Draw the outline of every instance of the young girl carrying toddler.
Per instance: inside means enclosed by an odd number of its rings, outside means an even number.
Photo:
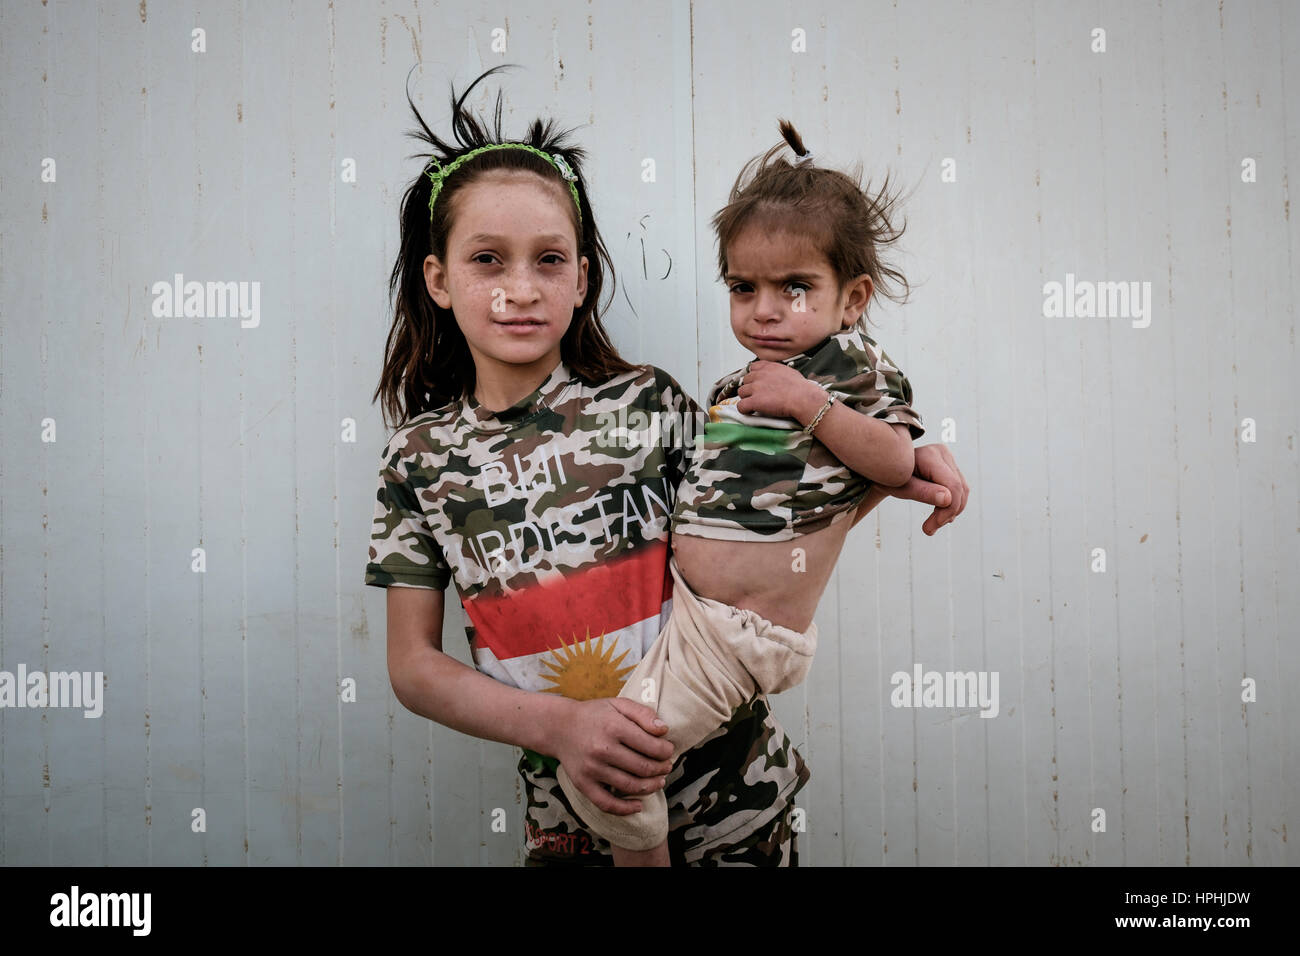
[[[701,411],[668,372],[622,360],[601,326],[598,299],[613,270],[583,184],[583,151],[538,120],[518,143],[501,138],[499,96],[492,134],[462,108],[474,86],[500,66],[481,75],[452,105],[454,144],[437,139],[415,112],[434,157],[403,199],[401,250],[391,275],[396,307],[378,390],[387,419],[401,423],[383,450],[365,583],[387,589],[388,666],[394,693],[406,708],[465,733],[522,747],[528,864],[611,864],[612,846],[582,823],[556,777],[557,761],[586,800],[600,811],[626,815],[642,810],[639,798],[662,791],[669,819],[667,850],[674,861],[693,864],[792,865],[798,861],[790,809],[810,772],[759,692],[685,753],[675,753],[652,707],[618,696],[628,675],[653,645],[672,612],[669,525],[691,450],[684,445],[610,446],[603,424],[605,414],[633,411],[685,418]],[[895,493],[937,504],[935,527],[961,511],[964,484],[942,445],[917,449],[918,471],[947,487],[916,479]],[[464,611],[474,666],[466,667],[441,651],[444,594],[453,579]]]

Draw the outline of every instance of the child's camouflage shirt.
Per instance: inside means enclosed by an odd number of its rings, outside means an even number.
[[[710,418],[698,440],[686,477],[679,487],[671,532],[735,541],[788,540],[850,517],[872,483],[844,465],[794,419],[780,419],[739,412],[735,405],[745,367],[719,380],[709,393]],[[867,334],[860,323],[830,336],[815,347],[781,361],[819,384],[849,408],[886,422],[906,424],[914,441],[924,433],[920,414],[912,408],[912,387],[905,376]]]
[[[471,398],[424,413],[399,429],[384,448],[365,583],[379,587],[404,586],[443,589],[454,579],[467,620],[467,633],[477,669],[505,684],[582,700],[616,696],[628,674],[655,639],[670,615],[669,523],[678,484],[686,473],[690,422],[704,419],[701,410],[668,373],[647,365],[595,385],[580,380],[562,361],[536,390],[505,411],[493,413]],[[677,764],[668,780],[671,840],[695,861],[726,847],[744,847],[746,839],[782,812],[810,774],[761,695]],[[525,823],[530,859],[610,862],[608,844],[580,826],[554,777],[554,759],[527,751],[519,766],[528,791]],[[662,417],[680,424],[667,441],[651,440],[645,423]],[[635,429],[643,429],[640,440],[628,440]]]

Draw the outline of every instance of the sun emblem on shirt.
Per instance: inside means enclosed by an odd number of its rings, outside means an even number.
[[[541,677],[557,686],[543,688],[543,692],[556,693],[578,701],[618,696],[626,676],[634,669],[633,664],[622,668],[618,667],[630,651],[625,650],[618,658],[611,660],[616,644],[605,647],[605,634],[599,635],[594,644],[588,628],[585,639],[577,639],[575,634],[573,643],[566,645],[561,637],[561,647],[552,649],[553,659],[541,662],[554,673],[543,673]]]

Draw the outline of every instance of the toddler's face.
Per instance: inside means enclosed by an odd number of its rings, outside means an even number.
[[[492,173],[455,194],[456,212],[447,244],[445,265],[432,255],[426,260],[425,273],[429,293],[441,307],[452,309],[477,364],[486,361],[515,365],[536,363],[558,353],[560,342],[586,293],[587,258],[578,256],[573,220],[561,200],[571,198],[527,173]]]
[[[841,293],[829,260],[804,236],[783,231],[773,232],[753,227],[745,229],[727,249],[728,273],[725,279],[729,291],[731,325],[737,340],[760,359],[778,361],[811,348],[833,334],[852,325],[863,312],[871,291],[871,280],[864,276]]]

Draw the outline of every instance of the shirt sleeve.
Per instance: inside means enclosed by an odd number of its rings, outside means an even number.
[[[425,515],[406,474],[401,471],[399,461],[385,464],[379,474],[368,562],[365,571],[365,584],[378,587],[401,586],[445,590],[450,582],[451,572],[429,527]]]
[[[913,391],[908,379],[879,346],[863,334],[859,340],[860,347],[847,350],[844,357],[856,360],[849,378],[829,384],[828,389],[849,408],[885,422],[907,425],[913,442],[925,433],[920,413],[913,408]]]

